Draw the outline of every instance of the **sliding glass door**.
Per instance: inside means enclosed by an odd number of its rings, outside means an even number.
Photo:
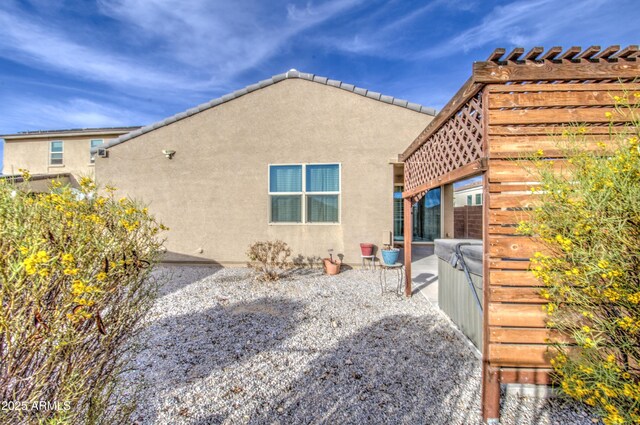
[[[413,242],[432,242],[441,235],[441,188],[436,188],[427,192],[418,203],[413,206]],[[401,195],[402,190],[402,186],[396,186],[394,193],[394,238],[397,242],[404,240],[403,214],[403,203]]]

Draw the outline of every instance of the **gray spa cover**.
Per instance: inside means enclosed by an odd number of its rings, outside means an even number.
[[[482,244],[482,240],[472,239],[437,239],[434,241],[435,247],[435,254],[442,260],[449,262],[455,252],[455,246],[459,243],[469,243],[474,245],[465,245],[461,246],[461,252],[463,256],[470,273],[480,276],[482,276],[482,261],[483,257]],[[457,268],[461,269],[461,265]]]

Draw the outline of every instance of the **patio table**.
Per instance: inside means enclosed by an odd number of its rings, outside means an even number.
[[[380,268],[380,273],[379,278],[381,289],[381,294],[384,294],[385,289],[387,285],[387,274],[389,271],[396,272],[397,280],[396,295],[401,296],[402,294],[402,287],[404,272],[404,264],[397,262],[393,264],[387,264],[381,261],[379,266]]]

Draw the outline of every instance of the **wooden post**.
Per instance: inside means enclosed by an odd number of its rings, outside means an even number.
[[[491,366],[489,328],[490,300],[490,252],[489,217],[491,201],[489,187],[489,171],[485,171],[482,176],[483,198],[482,206],[483,216],[483,283],[483,314],[482,337],[482,393],[481,400],[483,421],[487,424],[498,424],[500,417],[500,369]],[[488,133],[489,119],[485,117],[483,128],[483,153],[488,156],[490,146]],[[489,99],[488,90],[484,89],[482,93],[482,115],[488,118],[488,109]]]
[[[405,282],[405,295],[410,298],[412,294],[411,260],[412,258],[412,234],[413,230],[412,215],[412,202],[411,198],[404,198],[403,201],[404,212],[403,210],[404,232],[404,248]]]
[[[443,227],[441,237],[448,238],[454,238],[454,190],[453,183],[449,183],[442,186],[442,203],[441,208],[443,220]]]
[[[499,424],[500,412],[500,374],[499,369],[490,367],[489,366],[487,359],[483,359],[482,400],[482,414],[484,423],[490,425]]]

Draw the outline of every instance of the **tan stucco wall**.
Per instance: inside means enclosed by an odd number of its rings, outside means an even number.
[[[7,175],[14,174],[19,174],[19,169],[26,169],[32,174],[42,174],[71,173],[76,179],[80,176],[94,176],[94,167],[90,162],[90,141],[94,139],[102,139],[106,142],[122,133],[113,134],[107,134],[80,136],[69,136],[61,135],[52,137],[48,135],[46,137],[38,136],[27,139],[22,138],[15,140],[5,138],[3,165],[3,174]],[[50,141],[62,140],[64,144],[63,166],[49,164],[49,157]]]
[[[344,262],[360,263],[359,242],[380,243],[382,232],[392,230],[393,167],[389,164],[424,128],[433,117],[350,93],[336,88],[298,79],[289,79],[267,87],[110,148],[108,158],[97,158],[96,177],[99,184],[112,184],[124,194],[149,202],[150,211],[169,227],[167,247],[170,252],[179,253],[194,259],[206,259],[225,263],[246,263],[246,249],[253,241],[282,239],[289,244],[295,254],[327,256],[327,249],[334,248],[334,254],[344,254]],[[341,224],[269,225],[268,164],[284,164],[289,163],[341,163]],[[163,149],[176,150],[175,158],[168,160],[162,153]]]

